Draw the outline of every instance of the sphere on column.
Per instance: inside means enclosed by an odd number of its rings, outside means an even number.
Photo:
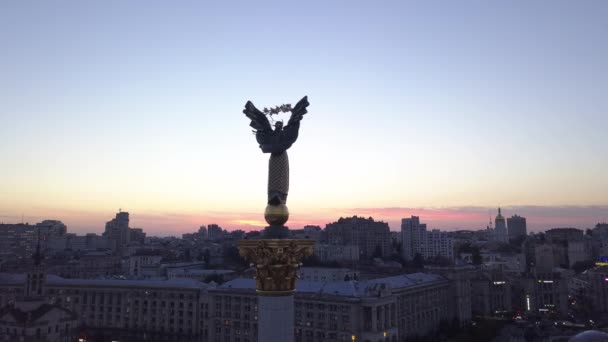
[[[264,216],[267,223],[272,226],[281,226],[287,222],[289,217],[289,212],[287,206],[283,204],[274,205],[268,204],[265,210]]]

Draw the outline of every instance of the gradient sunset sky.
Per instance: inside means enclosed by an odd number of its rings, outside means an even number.
[[[299,139],[290,150],[290,228],[327,223],[343,216],[358,214],[385,220],[397,231],[400,217],[418,215],[433,228],[483,228],[501,205],[506,215],[525,215],[532,230],[564,226],[585,228],[608,219],[608,1],[308,1],[304,2],[158,1],[2,1],[0,5],[0,222],[39,221],[46,218],[64,220],[71,232],[99,232],[120,208],[131,213],[131,226],[144,228],[149,234],[179,234],[197,229],[200,224],[217,223],[226,228],[257,228],[263,224],[268,156],[260,151],[242,110],[247,99],[261,107],[296,102],[306,94],[311,104],[302,124]]]

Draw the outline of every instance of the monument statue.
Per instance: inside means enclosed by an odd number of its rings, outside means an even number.
[[[251,121],[250,125],[253,129],[260,147],[264,153],[270,153],[268,180],[268,200],[264,216],[268,224],[272,227],[281,227],[288,221],[289,213],[286,204],[289,187],[289,164],[287,151],[297,139],[301,120],[306,113],[309,103],[306,95],[292,109],[290,104],[261,111],[255,107],[251,101],[247,102],[243,112]],[[280,112],[291,112],[290,118],[286,126],[280,121],[275,122],[273,130],[269,117]]]
[[[290,104],[286,104],[269,109],[265,108],[261,111],[255,107],[251,101],[247,102],[243,112],[251,121],[250,125],[253,129],[260,147],[264,153],[270,153],[267,196],[267,204],[264,214],[265,219],[269,226],[265,228],[262,239],[240,240],[239,245],[239,252],[242,257],[253,262],[256,268],[256,289],[261,296],[290,296],[294,290],[297,276],[296,272],[303,258],[312,255],[314,242],[310,239],[289,239],[289,230],[283,225],[288,221],[289,214],[286,204],[289,188],[289,166],[287,151],[298,138],[300,122],[307,111],[309,103],[305,96],[292,108]],[[288,122],[284,127],[281,121],[274,121],[271,115],[292,112]],[[261,338],[260,341],[268,341],[268,338]],[[293,323],[293,313],[290,318]],[[261,300],[260,305],[265,302]],[[294,302],[292,298],[288,300]]]

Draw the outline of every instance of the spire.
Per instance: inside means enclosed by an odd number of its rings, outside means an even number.
[[[501,209],[499,206],[498,211],[498,213],[495,220],[504,220],[504,218],[501,213]]]

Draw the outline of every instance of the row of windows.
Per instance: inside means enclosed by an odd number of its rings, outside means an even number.
[[[323,303],[316,303],[296,301],[295,305],[297,309],[304,309],[311,310],[315,309],[320,310],[328,310],[331,312],[336,312],[339,310],[344,313],[350,311],[350,306],[346,305],[327,304]]]

